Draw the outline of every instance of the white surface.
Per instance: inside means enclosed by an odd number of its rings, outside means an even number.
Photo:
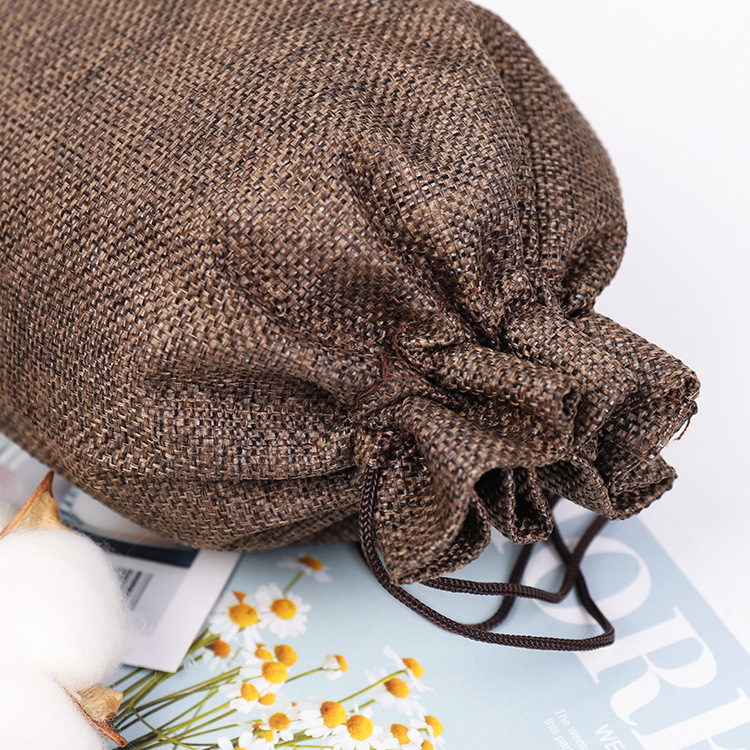
[[[610,288],[602,295],[596,308],[682,359],[697,372],[702,382],[699,410],[683,440],[668,446],[665,455],[681,475],[674,489],[640,516],[750,652],[750,541],[750,505],[745,475],[750,428],[748,326],[750,263],[748,212],[750,205],[750,4],[743,0],[714,2],[678,0],[564,0],[486,0],[481,4],[499,14],[525,38],[587,117],[610,152],[621,181],[629,227],[629,241],[623,265]]]

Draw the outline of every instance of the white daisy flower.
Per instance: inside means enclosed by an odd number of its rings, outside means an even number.
[[[252,599],[244,592],[234,591],[225,595],[210,618],[208,625],[211,632],[217,635],[222,641],[231,642],[241,631],[245,639],[253,637],[256,641],[260,639],[259,635],[260,617],[257,609]]]
[[[248,750],[269,750],[276,747],[278,741],[287,742],[278,736],[279,733],[270,727],[267,722],[261,721],[255,721],[253,724],[253,736],[255,744],[251,746]],[[289,736],[289,740],[293,737],[293,733]]]
[[[296,732],[301,728],[297,710],[289,701],[284,708],[277,706],[274,711],[264,715],[263,719],[264,723],[263,726],[269,728],[273,733],[274,742],[287,742],[292,740]]]
[[[307,617],[305,613],[311,609],[310,605],[303,602],[301,598],[291,593],[284,595],[280,589],[274,583],[260,588],[257,592],[255,597],[261,617],[261,627],[266,627],[280,638],[295,637],[305,632]]]
[[[236,745],[231,742],[228,737],[223,737],[219,739],[217,745],[220,750],[271,750],[275,746],[272,740],[269,740],[266,735],[257,736],[250,732],[244,732],[238,739]]]
[[[329,680],[334,680],[342,677],[345,672],[348,671],[348,664],[345,658],[339,654],[327,654],[322,657],[322,668]]]
[[[206,649],[203,647],[192,653],[188,653],[180,664],[179,671],[184,671],[193,667],[197,663],[203,660],[207,656]]]
[[[218,739],[217,745],[220,750],[235,750],[236,746],[228,737],[224,736]],[[244,733],[238,740],[238,743],[242,741],[242,738],[247,736],[248,733]],[[250,738],[252,739],[252,735]]]
[[[262,644],[258,644],[254,651],[244,651],[245,664],[240,671],[240,677],[243,681],[254,685],[261,697],[258,701],[263,705],[272,705],[272,703],[264,703],[262,697],[270,693],[274,694],[281,688],[288,678],[288,664],[280,660]],[[281,650],[277,649],[282,658],[290,659],[290,655]]]
[[[298,657],[295,649],[291,646],[287,644],[279,644],[274,647],[274,655],[276,660],[289,667],[293,666],[297,661]]]
[[[366,677],[373,687],[367,692],[375,700],[386,708],[393,708],[408,716],[416,716],[420,718],[425,715],[425,709],[412,695],[408,684],[400,676],[390,676],[383,670],[377,670],[373,672],[367,672]]]
[[[418,729],[413,727],[407,727],[406,725],[398,723],[393,723],[390,728],[391,734],[395,737],[398,742],[398,746],[399,750],[426,750],[423,746],[424,738]]]
[[[286,558],[279,562],[279,567],[287,569],[297,570],[303,574],[311,576],[318,582],[329,582],[332,580],[327,571],[327,567],[318,558],[310,556],[302,556],[296,559]]]
[[[223,667],[227,664],[227,660],[231,654],[232,649],[229,643],[221,639],[217,639],[206,646],[204,653],[208,652],[212,655],[205,661],[205,665],[210,671],[214,671],[219,667]]]
[[[298,714],[301,728],[307,736],[314,738],[322,738],[330,735],[335,728],[345,723],[347,719],[347,713],[344,707],[338,702],[322,699],[318,699],[314,703],[301,706]]]
[[[425,692],[433,690],[424,685],[421,680],[424,672],[424,668],[417,660],[410,657],[401,657],[389,647],[385,646],[383,654],[392,660],[399,670],[405,670],[407,679],[412,689],[416,689],[419,692]]]
[[[251,682],[246,682],[243,681],[222,686],[219,690],[226,695],[229,699],[230,708],[241,713],[250,713],[258,704],[261,694],[256,685]]]
[[[262,662],[274,661],[274,655],[263,642],[254,643],[249,647],[243,648],[241,652],[244,660],[245,666],[249,669],[255,668],[260,669]]]
[[[439,719],[431,715],[426,715],[420,718],[411,720],[411,727],[417,730],[426,733],[429,739],[423,741],[423,750],[435,750],[435,748],[444,748],[445,744],[443,736],[443,726]]]
[[[335,727],[332,733],[333,745],[333,750],[398,750],[398,741],[390,732],[386,732],[381,726],[373,723],[371,719],[372,713],[370,709],[359,710],[355,709],[345,723]]]
[[[271,750],[277,746],[273,738],[273,733],[269,730],[264,730],[259,734],[257,734],[252,737],[252,741],[245,747],[237,750]]]

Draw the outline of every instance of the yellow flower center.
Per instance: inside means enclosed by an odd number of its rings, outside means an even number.
[[[262,660],[267,661],[273,661],[273,657],[272,653],[261,644],[259,644],[254,653],[256,657]]]
[[[409,689],[406,683],[399,678],[395,677],[386,681],[384,684],[388,692],[397,698],[404,698],[409,695]]]
[[[403,662],[409,671],[418,679],[422,677],[424,673],[424,669],[418,661],[412,658],[407,657],[402,659]]]
[[[280,712],[272,715],[267,721],[272,730],[281,731],[287,729],[290,725],[291,721],[286,714]]]
[[[297,660],[297,654],[294,648],[288,645],[283,644],[275,646],[274,652],[278,661],[289,667],[293,666]]]
[[[342,655],[336,654],[334,657],[338,664],[339,669],[343,672],[346,672],[348,669],[348,664],[346,660]]]
[[[368,739],[372,735],[373,729],[373,724],[370,719],[362,715],[355,715],[350,717],[346,723],[347,729],[351,737],[356,740],[361,741]]]
[[[297,559],[301,563],[302,563],[310,568],[314,571],[319,571],[323,569],[323,563],[318,559],[314,557],[310,556],[304,556]]]
[[[220,658],[224,659],[230,654],[231,648],[229,644],[222,640],[218,639],[208,646],[208,647],[214,654]]]
[[[262,695],[258,698],[258,702],[262,705],[267,707],[273,705],[276,697],[274,693],[269,692]]]
[[[320,708],[320,713],[326,727],[333,728],[342,724],[346,721],[346,711],[340,703],[332,701],[325,701]]]
[[[244,603],[239,603],[229,608],[228,614],[231,620],[242,629],[254,625],[260,620],[256,609],[249,605]]]
[[[259,693],[256,687],[251,683],[243,683],[240,690],[241,697],[247,701],[257,701],[259,697]]]
[[[256,736],[264,740],[269,743],[273,742],[273,734],[272,730],[268,729],[264,729],[256,728]]]
[[[290,620],[296,615],[297,607],[294,602],[287,598],[281,598],[273,601],[270,608],[279,619]]]
[[[404,724],[393,723],[390,729],[391,733],[398,741],[400,745],[404,745],[409,744],[410,741],[408,737],[408,729]]]
[[[434,744],[428,740],[424,740],[421,745],[421,750],[434,750]]]
[[[282,684],[287,678],[288,671],[286,666],[279,662],[271,661],[263,664],[262,669],[263,676],[270,684]]]
[[[433,716],[428,715],[423,718],[425,722],[432,730],[432,734],[436,737],[440,736],[443,732],[443,725],[437,718]]]

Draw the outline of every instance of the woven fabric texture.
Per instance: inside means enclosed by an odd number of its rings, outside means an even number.
[[[378,543],[391,579],[402,583],[454,570],[480,554],[493,525],[512,540],[527,543],[549,536],[554,522],[543,489],[556,492],[611,519],[636,514],[671,486],[675,475],[659,452],[694,412],[699,381],[680,361],[592,310],[595,298],[616,272],[627,236],[618,185],[607,154],[570,100],[518,35],[497,17],[463,0],[56,0],[0,0],[0,429],[54,469],[135,521],[189,545],[243,550],[356,537],[360,478],[368,465],[383,470],[374,520]]]

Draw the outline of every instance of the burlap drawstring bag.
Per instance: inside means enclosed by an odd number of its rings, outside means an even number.
[[[694,412],[699,381],[680,361],[592,310],[595,298],[616,272],[626,240],[619,188],[607,155],[581,115],[518,35],[497,17],[462,0],[226,0],[134,4],[127,0],[0,0],[0,352],[0,429],[49,466],[135,521],[191,546],[245,550],[356,538],[363,527],[371,564],[389,586],[436,578],[474,559],[488,543],[491,526],[524,545],[553,533],[552,498],[560,494],[607,518],[624,518],[644,508],[671,486],[675,476],[659,452]],[[581,555],[557,547],[574,568]],[[576,569],[566,585],[584,587]],[[499,592],[522,593],[517,581]]]

